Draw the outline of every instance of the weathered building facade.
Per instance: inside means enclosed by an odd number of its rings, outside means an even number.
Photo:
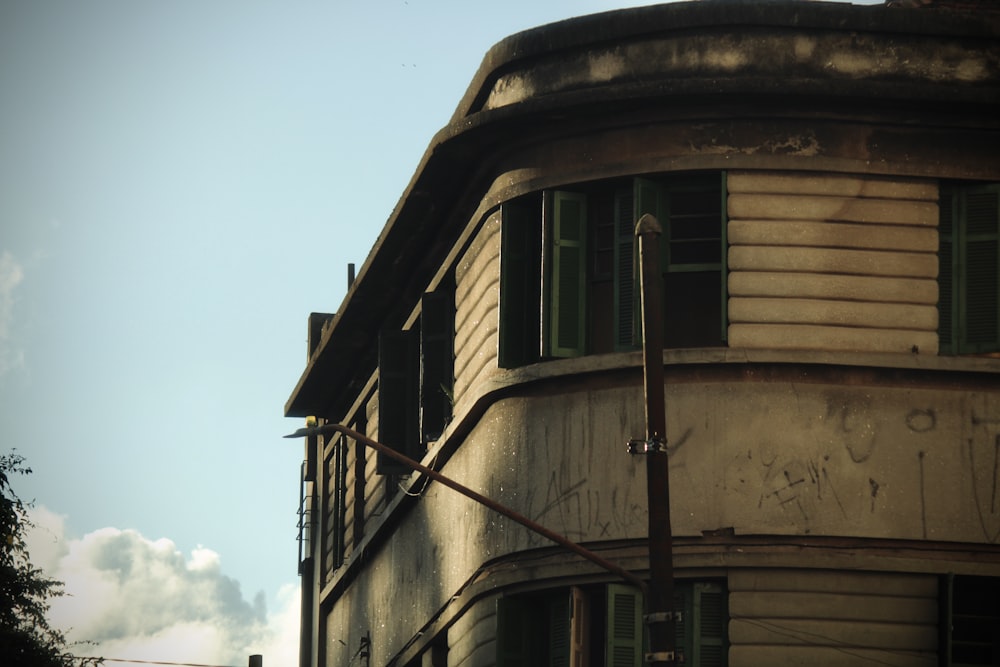
[[[579,18],[514,35],[491,49],[449,125],[436,136],[337,314],[311,316],[308,365],[286,406],[286,414],[345,425],[406,454],[640,575],[648,572],[645,461],[625,452],[624,442],[644,434],[642,355],[637,345],[634,224],[646,212],[660,220],[665,319],[664,369],[676,601],[685,612],[677,637],[688,665],[891,665],[1000,664],[1000,48],[1000,20],[989,12],[802,2],[710,2],[661,5]],[[642,653],[638,595],[615,576],[419,474],[411,474],[346,436],[309,438],[303,476],[310,534],[303,547],[303,665],[639,665]]]

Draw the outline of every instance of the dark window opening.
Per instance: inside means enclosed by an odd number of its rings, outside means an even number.
[[[954,667],[1000,665],[1000,578],[994,577],[955,575],[947,579],[947,623],[945,629],[947,636],[947,665]]]
[[[950,186],[942,189],[939,205],[939,349],[942,354],[973,354],[1000,351],[1000,185]]]

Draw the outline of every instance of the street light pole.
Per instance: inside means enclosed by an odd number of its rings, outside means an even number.
[[[659,245],[662,228],[654,216],[645,213],[637,222],[635,233],[638,238],[640,274],[646,427],[646,438],[642,452],[646,454],[648,514],[648,541],[650,580],[645,600],[646,622],[649,629],[650,652],[646,657],[647,664],[671,665],[684,660],[676,655],[673,570],[669,496],[669,478],[664,397],[662,276],[659,258]]]

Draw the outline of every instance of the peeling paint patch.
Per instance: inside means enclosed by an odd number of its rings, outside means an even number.
[[[506,106],[529,98],[535,95],[535,90],[529,77],[516,73],[498,79],[495,83],[485,107],[490,108],[496,108]]]
[[[758,146],[736,146],[729,144],[723,144],[711,143],[698,145],[692,142],[690,146],[692,152],[714,155],[736,154],[749,155],[763,154],[776,155],[790,155],[810,157],[822,154],[822,148],[815,136],[807,135],[796,135],[780,140],[769,140]]]
[[[590,79],[595,82],[605,82],[613,80],[620,77],[625,73],[626,65],[625,58],[619,54],[611,53],[603,53],[590,58],[588,63]]]

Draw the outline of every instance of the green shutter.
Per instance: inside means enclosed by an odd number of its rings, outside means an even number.
[[[330,529],[329,539],[330,543],[328,547],[332,553],[331,569],[339,568],[343,563],[344,557],[345,541],[346,499],[346,482],[348,441],[346,436],[340,435],[334,443],[332,455],[328,465],[328,472],[331,482],[329,492],[330,499],[327,509],[329,513],[328,522]]]
[[[974,354],[1000,350],[1000,241],[1000,185],[957,187],[942,191],[939,206],[939,351],[944,354]]]
[[[1000,267],[1000,193],[995,187],[970,189],[965,195],[964,218],[964,249],[965,297],[962,302],[963,338],[961,351],[974,353],[993,351],[1000,348]]]
[[[423,295],[420,322],[421,352],[420,401],[421,438],[424,443],[438,439],[452,415],[452,403],[454,360],[454,288],[449,286]]]
[[[383,332],[379,339],[378,420],[378,440],[414,460],[421,458],[418,408],[419,400],[419,368],[418,355],[419,339],[417,330]],[[408,467],[379,452],[377,459],[377,473],[382,474],[407,474],[411,472]]]
[[[613,584],[607,586],[607,622],[606,667],[640,667],[643,663],[643,650],[642,595],[637,589],[623,585]]]
[[[499,335],[498,364],[504,368],[513,368],[538,360],[540,347],[540,311],[542,236],[542,203],[539,197],[533,196],[505,202],[502,206],[499,317]]]
[[[497,667],[531,667],[540,663],[536,661],[539,651],[538,640],[541,620],[537,605],[530,600],[516,597],[502,597],[497,600],[497,622],[496,659]]]
[[[954,296],[955,284],[954,277],[955,273],[954,232],[955,207],[958,199],[949,192],[942,192],[939,204],[939,274],[938,278],[939,294],[939,301],[938,305],[939,317],[938,333],[939,337],[939,352],[947,354],[953,353],[955,337],[954,327],[957,320],[954,311],[956,302]]]
[[[614,277],[615,350],[619,351],[635,349],[639,346],[641,339],[641,328],[639,316],[639,275],[637,269],[637,240],[635,235],[636,213],[636,196],[634,192],[626,190],[616,193],[614,206],[615,220]]]
[[[549,353],[556,357],[571,357],[583,355],[585,351],[586,309],[586,263],[587,211],[585,195],[574,193],[556,191],[552,193],[552,226],[551,311],[549,315],[550,336],[549,341]]]
[[[728,195],[727,172],[721,172],[720,177],[720,214],[719,218],[720,232],[720,255],[721,259],[720,276],[720,307],[721,313],[720,317],[721,325],[720,339],[725,346],[728,340]]]
[[[689,663],[701,667],[723,667],[727,664],[728,652],[726,645],[727,619],[725,593],[720,585],[715,583],[694,583],[692,591],[692,625],[693,649]]]
[[[546,601],[546,605],[548,617],[548,659],[547,663],[549,667],[570,667],[571,637],[571,598],[567,590],[561,590]]]
[[[694,664],[689,662],[692,654],[691,650],[693,645],[692,638],[693,626],[692,622],[691,587],[689,583],[674,580],[674,602],[673,611],[681,614],[680,620],[675,620],[675,651],[682,656],[687,664]]]

